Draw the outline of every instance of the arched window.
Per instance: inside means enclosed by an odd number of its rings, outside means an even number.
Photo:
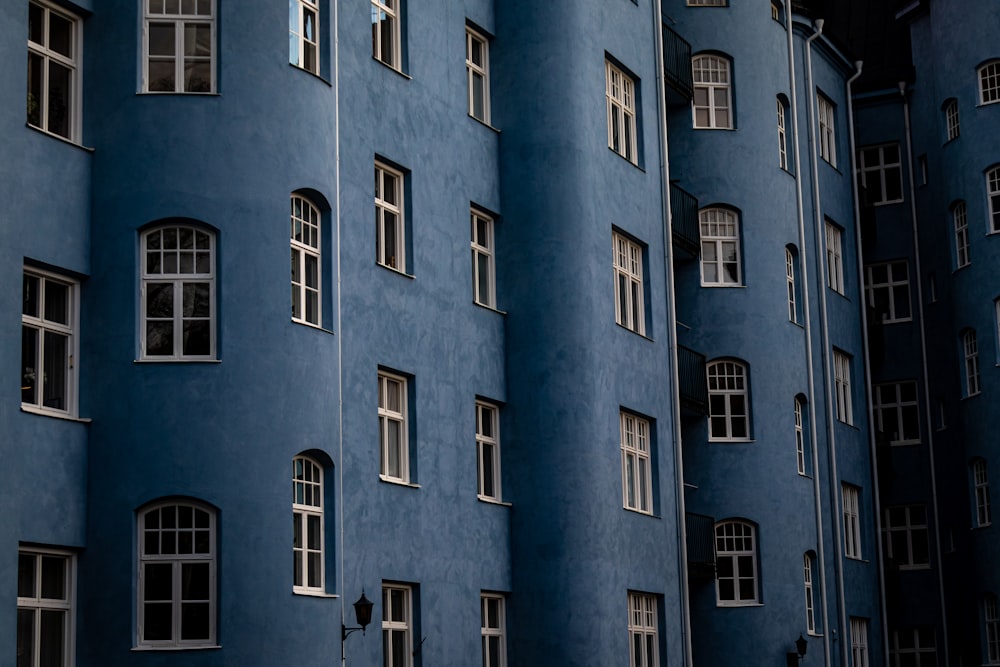
[[[717,580],[717,605],[722,606],[738,606],[758,603],[759,599],[757,576],[756,530],[754,524],[741,520],[732,519],[719,522],[715,525]]]
[[[817,607],[815,597],[815,554],[810,550],[803,555],[803,566],[804,588],[806,619],[806,629],[808,634],[816,634],[817,627],[816,618],[816,611]]]
[[[732,286],[741,284],[741,274],[739,220],[736,212],[726,208],[709,208],[699,211],[701,246],[702,286]]]
[[[319,209],[308,199],[298,194],[292,194],[290,219],[292,320],[299,322],[319,326],[321,322],[321,217]]]
[[[965,201],[959,201],[953,205],[952,212],[955,240],[956,262],[956,268],[962,268],[971,264],[966,206]]]
[[[324,547],[323,467],[311,458],[299,455],[293,458],[293,507],[294,529],[293,545],[294,565],[293,590],[297,592],[320,593],[325,592]]]
[[[794,245],[790,244],[785,247],[785,263],[787,296],[789,321],[795,323],[799,322],[801,307],[797,284],[798,264],[798,252]]]
[[[997,597],[992,593],[986,593],[983,598],[983,604],[984,624],[986,632],[988,664],[995,664],[1000,663],[1000,612],[998,612]]]
[[[983,65],[978,69],[978,73],[980,94],[980,100],[982,104],[988,104],[1000,101],[1000,60],[993,60]]]
[[[990,168],[986,173],[986,177],[988,201],[989,210],[990,232],[993,233],[1000,232],[1000,165]]]
[[[210,646],[216,644],[216,516],[214,510],[197,502],[174,500],[155,504],[140,511],[138,516],[139,550],[139,575],[138,642],[140,646],[166,647]]]
[[[778,95],[776,99],[777,122],[777,126],[779,157],[779,167],[785,170],[789,170],[789,156],[787,136],[787,120],[789,116],[788,112],[789,106],[787,98],[783,95]]]
[[[798,474],[803,475],[807,475],[807,458],[805,442],[806,408],[806,402],[804,396],[800,395],[795,397],[794,402],[794,434],[796,455],[797,469]]]
[[[967,329],[962,334],[962,340],[964,364],[965,396],[972,396],[980,393],[980,379],[978,359],[978,347],[975,329]]]
[[[749,410],[747,369],[743,363],[735,360],[721,360],[710,362],[707,366],[707,375],[709,406],[709,439],[715,441],[745,441],[749,439]]]
[[[731,68],[729,59],[724,56],[711,54],[703,54],[692,57],[693,91],[693,116],[695,128],[722,129],[733,129],[731,85]]]
[[[973,484],[976,507],[976,527],[984,527],[991,524],[991,514],[988,469],[987,462],[983,459],[976,459],[972,466],[972,472]]]
[[[209,230],[189,224],[166,224],[142,232],[142,299],[141,314],[142,358],[150,360],[207,360],[216,358],[215,287],[215,235]]]
[[[957,99],[951,98],[944,103],[943,108],[947,133],[946,132],[947,140],[952,140],[958,137],[960,133],[959,111]]]

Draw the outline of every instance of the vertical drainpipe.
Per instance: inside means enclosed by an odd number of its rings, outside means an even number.
[[[948,640],[948,628],[946,612],[939,514],[934,452],[934,433],[931,423],[931,409],[928,374],[928,367],[923,306],[922,281],[917,211],[916,207],[910,114],[905,82],[899,82],[899,89],[903,100],[904,122],[907,156],[912,231],[916,280],[912,281],[917,285],[917,307],[920,324],[919,329],[920,337],[924,400],[926,407],[926,422],[929,465],[932,499],[931,504],[936,538],[934,542],[937,561],[944,657],[944,666],[949,667],[950,662]]]
[[[817,567],[820,581],[822,628],[829,628],[826,575],[826,564],[820,479],[818,471],[819,458],[815,392],[815,372],[812,352],[813,348],[810,300],[806,253],[805,217],[803,200],[801,159],[797,88],[795,70],[792,18],[790,11],[786,14],[786,26],[790,95],[790,114],[792,118],[793,144],[794,148],[797,212],[798,216],[799,264],[802,285],[804,326],[806,339],[806,358],[809,398],[808,407],[810,415],[810,440],[813,469],[814,512],[816,528]],[[823,631],[824,665],[830,665],[831,658],[830,633]],[[817,31],[806,40],[807,46],[821,34],[822,20],[817,22]],[[811,145],[813,141],[812,120],[810,112],[808,139]],[[821,291],[825,288],[821,279],[819,287]],[[815,240],[819,248],[820,237]],[[815,161],[812,168],[815,172]]]
[[[656,79],[659,131],[660,184],[663,209],[664,276],[666,295],[668,360],[672,367],[667,371],[672,395],[672,435],[674,443],[675,497],[678,542],[677,547],[681,611],[681,630],[685,667],[693,667],[686,539],[686,521],[680,401],[680,387],[678,370],[675,297],[673,274],[672,224],[670,202],[666,91],[663,73],[664,61],[662,6],[658,0],[652,3],[656,51]]]

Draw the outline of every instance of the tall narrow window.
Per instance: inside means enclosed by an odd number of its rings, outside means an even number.
[[[606,92],[608,123],[608,144],[610,148],[623,157],[633,163],[637,162],[636,111],[635,102],[635,82],[632,77],[610,62],[606,62]]]
[[[778,141],[779,157],[779,167],[788,171],[787,139],[786,128],[786,106],[780,96],[776,100]]]
[[[482,667],[507,667],[506,653],[505,599],[502,595],[491,593],[481,593],[481,629],[482,651]]]
[[[382,605],[383,667],[413,667],[413,634],[412,587],[402,584],[383,584],[382,593]]]
[[[977,459],[973,465],[973,478],[976,507],[976,527],[984,527],[991,524],[991,512],[988,471],[987,462],[982,459]]]
[[[319,31],[320,11],[318,0],[289,0],[289,63],[315,74],[319,74]]]
[[[494,220],[483,213],[473,209],[470,214],[471,224],[471,238],[474,302],[490,308],[496,308],[494,254]]]
[[[853,405],[851,383],[851,357],[842,351],[834,350],[833,355],[836,417],[839,421],[849,424],[853,424]]]
[[[46,3],[30,2],[28,22],[27,123],[32,126],[73,141],[78,141],[79,130],[80,88],[79,76],[81,58],[80,47],[80,20],[73,15]]]
[[[216,631],[216,578],[215,513],[206,507],[188,502],[173,502],[153,506],[139,513],[139,575],[138,642],[140,646],[158,648],[178,648],[215,645]]]
[[[214,0],[191,0],[181,3],[164,0],[145,0],[144,60],[145,68],[143,80],[145,92],[209,93],[215,91],[215,68],[214,64],[215,38]]]
[[[501,479],[500,470],[500,447],[498,409],[495,405],[476,401],[476,433],[478,476],[478,496],[482,499],[500,502],[501,498],[500,483]]]
[[[963,333],[962,338],[964,361],[965,394],[967,397],[976,395],[980,393],[980,378],[978,358],[978,347],[976,333],[974,329],[968,329]]]
[[[983,604],[984,624],[986,632],[986,637],[988,664],[995,664],[1000,663],[1000,611],[998,611],[997,596],[991,593],[986,593],[983,598]]]
[[[944,107],[947,133],[947,138],[949,141],[957,138],[960,134],[959,110],[957,100],[951,99],[945,103]]]
[[[737,361],[712,361],[707,366],[707,376],[709,407],[709,439],[715,441],[747,441],[749,437],[749,421],[747,371],[745,365]]]
[[[982,104],[990,104],[1000,101],[1000,60],[994,60],[980,67],[978,71],[979,77],[980,100]]]
[[[630,658],[629,665],[633,667],[657,667],[660,663],[657,656],[658,643],[657,600],[656,596],[644,593],[630,592],[628,596],[629,602],[629,618]]]
[[[990,231],[992,233],[1000,232],[1000,165],[991,169],[986,173],[987,189],[989,209]]]
[[[929,566],[929,543],[926,507],[921,505],[885,507],[883,527],[887,557],[901,569],[921,569]]]
[[[613,235],[613,251],[616,299],[615,306],[616,323],[641,335],[645,334],[645,317],[643,287],[642,247],[616,231]]]
[[[74,580],[74,558],[69,554],[52,551],[20,550],[18,554],[16,643],[17,667],[68,667],[72,664],[71,659],[74,636],[73,601],[75,585]]]
[[[373,51],[373,58],[396,70],[401,70],[400,19],[400,0],[371,0],[372,45]]]
[[[852,667],[869,667],[868,629],[869,625],[867,619],[855,617],[850,617],[850,635],[852,651]]]
[[[789,321],[794,322],[798,320],[795,276],[796,272],[796,258],[795,254],[791,248],[786,247],[785,252],[786,283]]]
[[[403,199],[403,174],[385,165],[376,162],[374,170],[375,185],[376,235],[377,263],[399,271],[405,271],[405,233]]]
[[[702,286],[732,286],[742,284],[741,273],[739,226],[737,214],[732,210],[721,208],[710,208],[699,211],[700,230],[702,255],[701,260]]]
[[[860,514],[859,506],[860,502],[860,488],[844,483],[842,487],[842,504],[844,527],[845,556],[849,558],[858,559],[862,558],[861,543]]]
[[[815,634],[816,630],[815,605],[813,578],[813,559],[810,553],[806,553],[803,557],[803,567],[804,587],[806,618],[806,629],[808,634]]]
[[[77,381],[75,358],[77,342],[76,332],[78,303],[77,284],[45,272],[26,269],[23,275],[21,378],[21,403],[25,408],[60,414],[75,414]]]
[[[693,116],[695,128],[714,129],[733,129],[731,90],[730,61],[725,56],[703,54],[692,57],[693,87]]]
[[[966,203],[960,201],[953,206],[952,213],[955,237],[956,261],[956,268],[962,268],[971,264],[968,230],[966,207]]]
[[[471,28],[466,26],[466,63],[468,83],[469,103],[469,115],[484,123],[489,124],[490,120],[489,75],[489,42],[484,36]]]
[[[378,375],[378,407],[380,446],[380,474],[383,479],[405,483],[409,481],[409,467],[407,421],[407,382],[405,378],[381,372]]]
[[[829,287],[838,293],[843,295],[845,292],[842,247],[842,230],[827,219],[825,226],[826,236],[827,278]]]
[[[624,508],[648,514],[652,514],[652,494],[650,436],[650,422],[623,411],[620,414],[620,437],[622,460],[623,492]]]
[[[887,437],[891,445],[905,445],[920,443],[919,417],[916,382],[912,381],[874,385],[872,408],[876,428],[883,436]]]
[[[142,357],[148,360],[206,360],[215,358],[215,235],[206,230],[186,225],[168,225],[151,229],[142,235],[143,256],[142,261]]]
[[[911,311],[907,262],[903,260],[889,263],[870,264],[865,267],[866,291],[867,301],[883,324],[911,321]]]
[[[797,470],[798,474],[802,475],[806,475],[806,459],[804,429],[804,411],[805,407],[802,400],[797,397],[794,400],[794,430]]]
[[[754,524],[738,520],[728,520],[715,524],[716,548],[717,602],[718,606],[738,606],[758,603],[756,536]]]
[[[861,148],[858,153],[859,160],[858,171],[861,184],[866,192],[866,201],[876,206],[884,204],[903,202],[902,168],[899,143],[888,144]]]
[[[323,593],[325,589],[323,495],[323,469],[315,460],[304,456],[296,456],[293,460],[293,517],[294,523],[293,546],[294,565],[293,574],[293,591],[305,593]]]
[[[320,212],[309,200],[302,196],[294,194],[291,197],[291,273],[292,319],[298,322],[319,326],[321,321],[321,239]]]
[[[836,167],[835,110],[835,106],[831,100],[820,93],[817,93],[817,104],[820,157],[832,165]]]

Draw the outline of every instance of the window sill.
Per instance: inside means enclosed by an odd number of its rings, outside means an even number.
[[[491,130],[497,134],[501,134],[501,129],[497,128],[488,122],[475,117],[469,112],[468,117],[470,118],[480,125],[481,125]]]
[[[173,91],[151,91],[141,90],[136,92],[136,96],[167,96],[190,97],[222,97],[219,93],[214,91],[208,92],[195,92]]]
[[[746,288],[745,284],[739,283],[701,283],[701,287],[708,288]]]
[[[475,301],[473,301],[474,305],[486,310],[501,315],[506,316],[507,312],[485,304]]]
[[[411,80],[414,78],[401,70],[401,69],[394,66],[390,65],[379,59],[373,55],[372,60],[387,69],[402,77],[407,80]]]
[[[399,269],[390,266],[376,261],[376,265],[391,272],[410,279],[415,279],[415,276]]]
[[[697,126],[693,125],[692,129],[700,131],[704,131],[706,130],[710,131],[714,130],[717,131],[721,131],[734,132],[737,128],[727,127],[721,127],[701,126]]]
[[[903,565],[898,566],[900,571],[928,571],[932,569],[929,563],[927,564]]]
[[[290,63],[289,64],[290,67],[296,70],[301,71],[322,82],[328,86],[332,88],[333,87],[331,82],[318,73],[312,72],[304,68],[294,64]]]
[[[512,503],[499,500],[487,497],[481,496],[477,496],[478,501],[487,504],[491,505],[495,505],[507,507],[512,507]]]
[[[871,204],[874,207],[879,207],[891,205],[904,203],[904,199],[899,199],[895,200],[879,202],[875,202]],[[922,187],[921,185],[917,187]]]
[[[981,392],[977,392],[974,394],[969,394],[963,395],[959,400],[964,401],[979,397],[981,394]]]
[[[293,318],[289,321],[293,324],[302,326],[322,332],[332,335],[336,335],[336,332],[330,329],[327,329],[321,326],[312,324],[305,321],[299,320]]]
[[[83,423],[92,423],[92,418],[83,418],[64,413],[47,410],[33,406],[21,404],[21,409],[22,412],[74,422]]]
[[[645,169],[636,161],[634,161],[624,155],[623,155],[610,146],[608,146],[609,151],[611,152],[637,169],[644,173],[645,173]]]
[[[653,339],[647,336],[643,333],[639,332],[624,325],[619,322],[616,322],[616,325],[620,328],[625,330],[633,334],[650,342],[654,342]]]
[[[715,439],[709,438],[708,443],[731,444],[751,444],[755,443],[755,440],[751,438],[747,439]]]
[[[757,602],[741,603],[726,603],[717,601],[717,608],[729,609],[752,608],[757,608],[766,606],[762,603]]]
[[[623,510],[631,513],[657,520],[662,519],[662,517],[652,512],[646,512],[639,510],[623,506]]]
[[[393,485],[416,489],[423,488],[419,484],[401,480],[396,479],[388,477],[380,473],[379,478],[382,482]]]
[[[984,524],[976,525],[971,527],[970,530],[975,531],[981,530],[984,529],[991,527],[992,523],[986,523]]]
[[[96,149],[92,147],[88,147],[62,136],[32,125],[26,122],[25,126],[31,130],[60,141],[64,143],[82,150],[89,153],[94,153]]]
[[[293,595],[307,597],[331,599],[336,599],[340,597],[339,595],[322,592],[305,590],[293,589]]]
[[[222,359],[195,359],[173,358],[165,358],[161,359],[153,358],[139,358],[132,361],[136,364],[218,364],[222,363]]]
[[[214,645],[172,646],[174,645],[154,646],[136,646],[129,649],[134,652],[159,651],[180,651],[203,650],[213,650],[222,649],[221,645],[212,644]]]

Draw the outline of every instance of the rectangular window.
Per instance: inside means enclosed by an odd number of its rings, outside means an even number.
[[[852,667],[869,667],[868,630],[869,624],[867,619],[855,617],[850,617],[850,634],[852,650]]]
[[[636,82],[630,76],[610,62],[606,62],[606,92],[608,123],[608,144],[611,149],[632,163],[637,163],[636,110],[635,103],[635,94]]]
[[[1000,232],[1000,167],[995,167],[986,173],[990,229],[990,233],[995,233]]]
[[[377,264],[402,272],[406,271],[405,254],[405,225],[403,199],[403,181],[404,177],[402,173],[376,161],[374,169],[375,191],[376,234]]]
[[[215,38],[214,0],[187,0],[179,4],[176,0],[144,0],[144,57],[143,92],[210,93],[215,91],[215,68],[214,64]]]
[[[982,459],[977,459],[972,466],[975,501],[976,505],[976,527],[984,527],[991,525],[991,510],[988,475],[988,469],[986,461]]]
[[[817,103],[819,138],[820,156],[832,166],[836,167],[835,113],[835,107],[832,101],[817,91]]]
[[[491,308],[496,308],[494,254],[494,219],[479,211],[474,209],[470,213],[471,225],[471,244],[474,303]]]
[[[976,333],[974,330],[967,330],[963,335],[963,345],[965,378],[965,394],[967,397],[976,395],[980,393],[980,377],[978,359],[978,347]]]
[[[650,423],[632,414],[622,411],[620,415],[620,437],[622,458],[623,500],[625,508],[648,514],[652,513],[652,494],[650,434]]]
[[[21,376],[21,406],[30,410],[75,416],[77,384],[76,363],[78,308],[78,283],[36,269],[25,269],[23,278]]]
[[[786,275],[786,280],[788,307],[789,321],[793,322],[797,322],[797,315],[795,275],[796,269],[795,263],[796,257],[790,249],[786,248],[785,253]]]
[[[476,434],[478,477],[478,498],[499,502],[501,498],[499,411],[496,406],[480,401],[476,401]]]
[[[616,323],[642,336],[645,332],[645,318],[643,284],[642,247],[616,231],[613,235],[613,250],[616,300],[615,305]]]
[[[75,16],[48,3],[30,2],[28,22],[27,121],[29,125],[72,141],[79,141],[80,111],[80,65],[82,58],[80,43],[81,21]]]
[[[833,355],[836,405],[836,416],[839,421],[848,424],[853,424],[853,405],[851,383],[851,364],[852,358],[847,354],[838,350],[834,350]]]
[[[466,63],[468,83],[469,105],[469,115],[486,124],[490,124],[489,69],[489,42],[483,35],[467,26],[466,31]]]
[[[826,224],[826,249],[828,286],[841,295],[845,294],[844,274],[842,248],[842,230],[827,219]]]
[[[816,634],[815,605],[813,575],[813,559],[811,555],[807,553],[803,558],[804,595],[805,597],[806,619],[806,626],[807,634]]]
[[[1000,663],[1000,613],[998,610],[996,595],[989,593],[984,596],[983,604],[984,618],[984,623],[986,631],[987,647],[988,664],[996,664]]]
[[[505,600],[503,595],[492,593],[481,593],[481,621],[482,667],[506,667]]]
[[[729,209],[719,208],[709,208],[699,211],[699,225],[701,248],[701,272],[702,286],[733,286],[742,285],[739,228],[739,219],[736,212]]]
[[[859,510],[860,500],[860,488],[844,483],[842,487],[842,504],[844,525],[845,557],[857,559],[862,559],[861,544],[860,514]]]
[[[372,45],[374,58],[391,68],[401,71],[400,6],[401,0],[371,0]]]
[[[390,584],[384,583],[382,589],[382,607],[383,667],[413,667],[413,628],[412,587],[404,584]]]
[[[16,643],[17,667],[70,667],[74,642],[73,602],[75,587],[75,563],[72,555],[48,550],[20,550],[18,554]]]
[[[875,206],[903,201],[902,167],[899,144],[894,143],[877,146],[859,148],[858,175],[865,192],[865,201]]]
[[[797,398],[794,401],[794,431],[796,451],[797,471],[801,475],[806,475],[806,462],[804,432],[804,407],[803,402]]]
[[[970,255],[966,205],[964,202],[959,202],[952,208],[952,213],[955,236],[956,262],[956,269],[963,268],[971,263]]]
[[[407,412],[407,379],[379,371],[378,378],[378,406],[380,449],[380,476],[385,480],[405,483],[409,483],[409,462]]]
[[[886,324],[911,321],[911,311],[907,262],[903,260],[888,263],[870,264],[865,267],[867,304],[875,310],[876,317]]]
[[[315,74],[319,74],[319,25],[320,11],[318,0],[289,0],[289,63]]]
[[[660,664],[657,655],[658,644],[657,631],[658,627],[657,616],[657,600],[656,596],[644,593],[630,592],[628,596],[629,602],[629,617],[630,659],[629,664],[633,667],[655,667]]]
[[[883,529],[887,558],[901,569],[923,569],[929,567],[929,546],[926,507],[922,505],[898,506],[885,508]]]
[[[949,141],[958,137],[960,133],[960,129],[959,112],[957,100],[952,99],[946,104],[945,109],[947,132],[947,138]]]
[[[786,170],[788,169],[787,140],[786,127],[786,108],[780,97],[776,99],[777,116],[777,122],[779,153],[779,167]]]
[[[934,626],[918,626],[914,627],[903,628],[893,631],[890,649],[890,667],[937,667]]]
[[[918,444],[920,440],[919,418],[917,394],[917,385],[912,381],[874,385],[873,408],[876,429],[889,439],[890,445],[901,445]]]

